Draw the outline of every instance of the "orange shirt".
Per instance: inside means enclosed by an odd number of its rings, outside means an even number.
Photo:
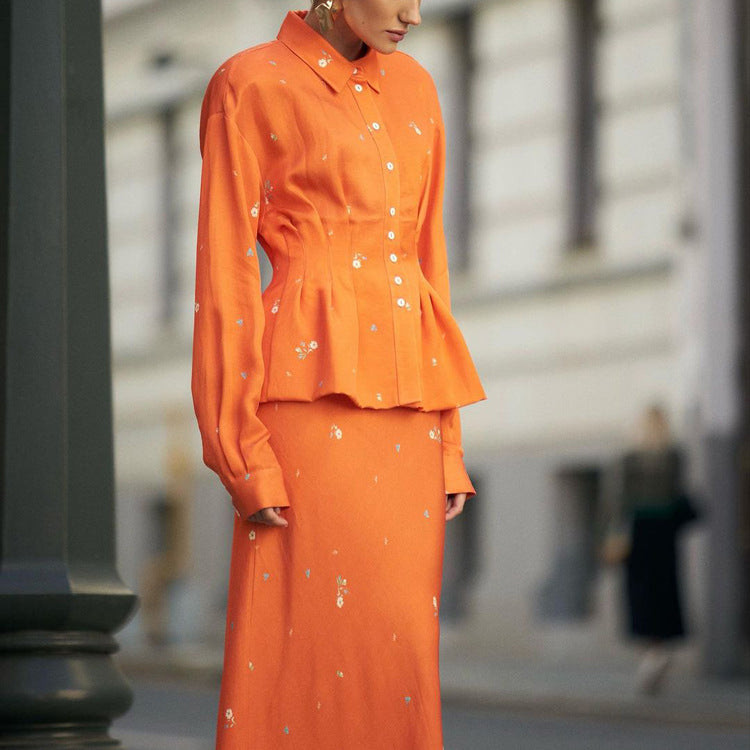
[[[197,238],[192,394],[203,445],[203,461],[218,474],[243,519],[263,507],[289,506],[282,473],[268,441],[269,433],[256,414],[258,403],[276,400],[312,400],[329,393],[347,393],[359,407],[386,408],[400,405],[421,410],[440,410],[446,492],[475,492],[464,468],[458,407],[487,398],[450,307],[449,280],[442,211],[445,163],[444,127],[437,92],[431,76],[415,59],[399,50],[387,56],[370,48],[364,56],[350,62],[303,20],[308,10],[288,11],[276,38],[234,54],[215,71],[204,94],[200,124],[200,147],[203,160]],[[259,241],[273,268],[273,278],[262,294],[256,245]]]

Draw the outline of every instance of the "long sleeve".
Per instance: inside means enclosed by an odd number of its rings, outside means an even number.
[[[449,310],[451,309],[449,271],[444,227],[443,210],[446,155],[445,130],[437,92],[431,82],[434,105],[432,117],[434,121],[434,139],[432,144],[426,185],[419,211],[421,224],[419,230],[417,245],[422,273],[441,298]],[[473,497],[476,493],[464,466],[461,433],[461,423],[458,407],[441,411],[441,430],[446,494],[466,492],[468,497]]]
[[[258,160],[231,117],[225,111],[216,111],[204,118],[201,129],[202,166],[197,245],[193,350],[191,387],[195,411],[202,439],[204,461],[219,477],[229,493],[236,512],[244,520],[263,507],[288,507],[289,503],[280,465],[269,443],[270,434],[256,414],[265,373],[261,346],[264,324],[259,263],[256,252],[256,241],[263,194]]]

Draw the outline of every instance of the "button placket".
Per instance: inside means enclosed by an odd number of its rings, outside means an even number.
[[[389,264],[396,264],[399,260],[397,252],[400,248],[400,222],[399,217],[400,195],[400,180],[397,164],[396,152],[378,107],[375,94],[366,85],[361,92],[354,82],[352,94],[372,140],[377,147],[380,159],[384,189],[383,202],[383,256]],[[402,275],[394,275],[384,267],[379,273],[385,272],[387,285],[390,289],[393,314],[392,319],[397,378],[399,397],[403,403],[421,399],[421,388],[416,391],[408,385],[411,381],[410,373],[419,370],[420,364],[418,360],[419,344],[418,317],[413,314],[409,298],[408,284]]]

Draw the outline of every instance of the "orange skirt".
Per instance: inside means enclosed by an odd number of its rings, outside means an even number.
[[[270,431],[270,441],[283,470],[292,506],[282,511],[290,526],[278,528],[234,518],[223,666],[216,739],[216,750],[343,750],[442,750],[442,733],[439,670],[439,607],[445,527],[445,500],[438,412],[422,412],[403,406],[383,410],[359,408],[345,395],[333,394],[311,402],[278,401],[260,404],[258,415]]]

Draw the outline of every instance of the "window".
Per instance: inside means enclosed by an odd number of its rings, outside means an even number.
[[[597,0],[568,0],[569,28],[570,135],[568,184],[570,188],[569,192],[567,246],[572,251],[590,249],[596,242],[595,218],[597,197],[596,110],[596,86]]]

